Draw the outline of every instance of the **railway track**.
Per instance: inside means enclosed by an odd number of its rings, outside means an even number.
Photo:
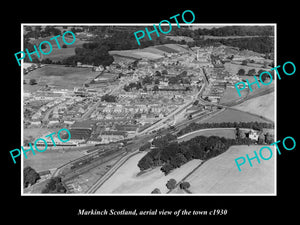
[[[94,193],[110,178],[125,162],[133,156],[139,153],[139,150],[135,150],[135,151],[123,157],[106,173],[91,187],[84,193]]]

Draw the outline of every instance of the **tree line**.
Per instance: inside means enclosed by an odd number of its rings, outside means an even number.
[[[212,123],[196,123],[194,122],[190,124],[184,128],[180,130],[177,134],[177,136],[181,136],[187,133],[201,129],[212,128],[238,128],[236,127],[243,128],[248,128],[256,130],[261,130],[264,128],[273,129],[274,127],[274,123],[260,122],[255,121],[255,122],[232,122]]]
[[[173,29],[176,28],[175,25],[170,33],[171,35],[186,36],[193,38],[194,38],[205,35],[216,36],[273,36],[274,34],[274,27],[272,26],[231,26],[215,27],[211,29],[201,28],[192,30],[187,27],[182,27],[179,29]]]
[[[222,39],[224,38],[216,39],[206,39],[200,37],[196,38],[195,38],[193,42],[189,42],[186,44],[190,47],[195,47],[193,46],[201,47],[212,46],[217,47],[221,45],[231,46],[233,47],[237,47],[241,50],[250,50],[256,52],[265,54],[274,52],[274,38],[272,37],[252,37],[238,38],[234,38]]]

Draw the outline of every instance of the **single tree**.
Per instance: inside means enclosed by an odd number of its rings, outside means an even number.
[[[161,171],[165,174],[163,175],[168,175],[171,171],[172,170],[174,169],[173,165],[169,164],[171,163],[167,163],[165,164],[161,167]]]
[[[249,77],[250,76],[254,76],[256,72],[255,69],[250,69],[248,72]]]
[[[160,189],[156,188],[150,193],[153,194],[161,194],[161,193]]]
[[[247,65],[248,61],[247,60],[243,60],[241,64],[242,65]]]
[[[190,187],[190,183],[185,181],[181,183],[180,183],[179,187],[180,185],[180,189],[185,189],[185,190],[189,188]]]
[[[176,184],[177,183],[175,179],[174,180],[173,178],[169,180],[166,185],[169,190],[171,190],[175,188]]]
[[[30,79],[29,84],[32,85],[38,84],[37,83],[35,79],[34,79]]]
[[[271,134],[267,132],[265,135],[265,142],[268,144],[270,144],[274,142],[274,138],[272,134],[271,136]]]
[[[241,131],[240,131],[239,127],[236,127],[236,138],[238,139],[240,136]]]
[[[258,144],[264,144],[265,142],[265,135],[262,133],[261,133],[258,138]]]
[[[159,91],[159,88],[156,84],[153,88],[153,91]]]
[[[236,74],[241,76],[245,75],[245,70],[243,69],[239,69],[238,73]]]

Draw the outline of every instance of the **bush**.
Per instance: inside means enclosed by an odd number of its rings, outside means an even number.
[[[25,188],[28,187],[29,184],[32,185],[36,183],[40,178],[39,174],[32,168],[28,166],[29,167],[25,167],[23,171],[24,177],[24,183],[23,183]]]
[[[190,187],[190,183],[188,182],[184,182],[180,183],[179,187],[180,185],[180,189],[184,189],[185,190],[189,188]]]
[[[60,177],[53,177],[55,178],[50,178],[50,179],[46,185],[46,186],[42,191],[42,193],[65,193],[67,191],[64,186],[63,187],[62,181]]]
[[[176,184],[177,183],[175,179],[174,180],[173,178],[169,180],[166,185],[169,190],[171,190],[175,188]]]
[[[239,72],[238,70],[237,75],[241,75],[241,76],[245,75],[245,70],[243,69],[239,69]]]
[[[30,79],[29,84],[32,85],[38,84],[37,83],[35,79],[34,79]]]
[[[161,193],[160,189],[156,188],[150,193],[153,194],[161,194]]]

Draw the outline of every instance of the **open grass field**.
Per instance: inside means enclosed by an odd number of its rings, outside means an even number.
[[[159,188],[162,193],[167,193],[168,189],[167,190],[166,184],[169,179],[173,178],[177,181],[181,180],[184,177],[197,166],[200,164],[201,160],[193,160],[189,162],[177,169],[176,169],[166,176],[160,171],[160,168],[156,168],[152,170],[138,176],[137,175],[140,171],[137,165],[139,160],[147,153],[143,152],[136,155],[131,158],[123,165],[117,170],[115,174],[102,185],[96,192],[98,194],[106,193],[121,194],[150,194],[155,188]]]
[[[233,108],[238,109],[243,111],[252,113],[263,116],[273,121],[275,121],[274,99],[275,97],[273,92],[270,93],[265,95],[250,99],[240,104],[233,107]]]
[[[247,96],[249,91],[247,90],[249,89],[244,89],[244,91],[241,91],[241,97],[239,96],[237,91],[235,87],[227,87],[222,97],[221,98],[219,103],[221,104],[225,104],[229,102],[238,101],[243,98]]]
[[[90,67],[89,68],[66,67],[62,65],[47,65],[37,69],[24,76],[24,79],[27,81],[31,79],[35,79],[39,84],[35,85],[24,84],[24,91],[31,91],[33,87],[36,89],[40,87],[39,82],[43,86],[46,84],[50,86],[54,86],[58,88],[72,89],[75,87],[81,86],[85,83],[98,75],[100,73],[92,72]]]
[[[207,119],[203,119],[200,123],[212,123],[231,122],[256,122],[254,121],[261,122],[269,122],[258,116],[253,115],[232,109],[226,109],[226,110],[220,113],[215,116],[211,117]]]
[[[36,155],[33,155],[31,151],[27,153],[27,159],[23,158],[24,160],[24,169],[26,166],[30,166],[33,168],[37,171],[42,171],[50,169],[56,168],[70,161],[85,155],[84,154],[84,151],[81,151],[77,150],[64,152],[60,150],[52,150],[48,149],[44,152],[39,152],[35,151]],[[26,146],[25,149],[27,149]]]
[[[58,37],[57,40],[58,41],[61,48],[60,50],[57,45],[55,40],[50,40],[51,37],[40,38],[35,40],[36,39],[31,40],[30,42],[38,47],[41,42],[44,41],[48,41],[51,43],[52,47],[52,52],[48,55],[46,55],[40,54],[41,58],[39,59],[50,59],[54,61],[61,61],[61,60],[70,56],[75,55],[75,48],[77,47],[81,47],[83,43],[85,43],[88,41],[83,41],[77,38],[73,44],[71,45],[67,45],[67,48],[62,48],[62,47],[65,43],[63,42],[62,37]],[[68,33],[65,37],[66,42],[70,43],[74,40],[70,34],[71,37],[67,37]],[[42,50],[46,53],[50,51],[50,48],[48,44],[45,44],[46,48]]]
[[[166,53],[165,52],[156,48],[155,48],[152,46],[142,49],[141,50],[141,51],[146,52],[152,53],[157,55],[162,56]]]
[[[141,58],[157,59],[161,58],[161,55],[155,54],[150,52],[142,51],[135,51],[134,54],[139,56]]]
[[[275,85],[274,79],[272,83],[268,85],[264,85],[260,84],[260,88],[259,89],[257,85],[252,85],[251,87],[253,90],[251,93],[250,90],[247,96],[246,99],[258,96],[275,91],[275,88],[274,83]],[[242,78],[246,80],[247,79],[248,79],[250,83],[255,82],[255,80],[253,76],[243,76]]]
[[[149,48],[145,49],[141,49],[143,50],[138,49],[130,50],[117,50],[109,51],[109,54],[112,55],[117,55],[125,57],[140,59],[142,58],[146,58],[151,60],[152,59],[157,59],[162,57],[162,54],[158,51],[156,51],[152,48],[153,49]]]
[[[194,133],[182,138],[178,139],[179,142],[186,141],[187,141],[195,137],[200,136],[204,136],[208,137],[211,136],[215,136],[222,137],[230,139],[235,139],[236,137],[236,135],[235,128],[218,128],[216,129],[206,129],[200,130]]]
[[[189,176],[185,181],[189,182],[191,186],[189,189],[193,194],[263,194],[275,194],[275,183],[274,185],[275,177],[275,163],[274,156],[268,161],[261,160],[260,164],[254,160],[252,161],[253,167],[250,167],[248,162],[241,166],[241,171],[238,170],[234,160],[238,157],[244,156],[248,153],[250,157],[254,155],[253,151],[258,151],[262,146],[258,145],[246,146],[232,146],[224,153],[207,161]]]

